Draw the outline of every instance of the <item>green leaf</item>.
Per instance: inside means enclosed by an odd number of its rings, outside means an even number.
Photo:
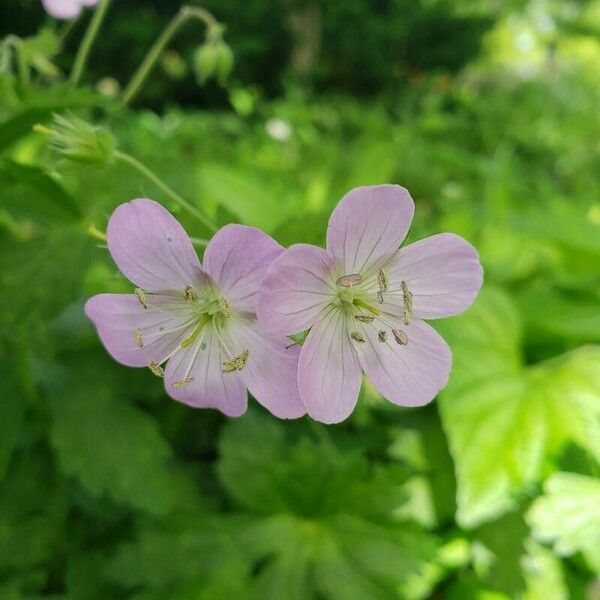
[[[533,503],[527,517],[535,538],[542,543],[551,543],[558,556],[570,556],[577,552],[582,553],[593,571],[600,572],[600,481],[596,478],[572,473],[560,472],[552,475],[544,484],[544,494]]]
[[[449,385],[441,395],[440,408],[455,464],[458,484],[458,522],[465,527],[471,527],[511,509],[525,486],[539,478],[544,460],[556,454],[566,442],[573,442],[582,446],[595,456],[600,456],[600,406],[596,400],[600,392],[600,347],[589,346],[538,365],[526,367],[520,358],[520,324],[510,298],[497,290],[484,290],[473,307],[463,316],[441,323],[440,328],[453,348],[454,366]]]
[[[75,477],[90,494],[97,496],[108,496],[117,502],[156,514],[164,514],[173,507],[179,487],[173,485],[168,463],[171,458],[170,448],[159,432],[155,421],[130,403],[127,398],[108,386],[94,369],[102,368],[91,360],[89,365],[67,373],[51,395],[52,426],[51,439],[65,474]]]

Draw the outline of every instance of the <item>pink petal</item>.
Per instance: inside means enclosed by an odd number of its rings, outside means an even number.
[[[376,389],[389,401],[402,406],[420,406],[429,403],[447,383],[452,361],[451,352],[445,341],[436,331],[423,321],[415,320],[405,326],[402,320],[391,317],[381,322],[378,318],[374,323],[362,326],[360,330],[366,342],[354,344],[362,367]],[[406,345],[400,345],[396,341],[391,329],[399,329],[406,334],[408,340]],[[379,331],[386,331],[386,342],[379,341]]]
[[[169,360],[165,372],[165,388],[168,394],[174,399],[196,408],[213,408],[219,410],[228,416],[235,417],[242,415],[247,410],[247,397],[246,388],[238,372],[230,373],[222,373],[222,362],[228,358],[221,352],[219,341],[210,327],[205,327],[204,335],[200,335],[195,343],[187,349],[178,352]],[[186,387],[178,387],[175,382],[181,382],[186,379],[193,379]]]
[[[343,312],[335,309],[331,309],[318,320],[312,328],[301,350],[298,371],[298,383],[300,394],[309,414],[313,419],[326,423],[336,423],[344,420],[350,415],[356,404],[361,384],[361,371],[356,353],[352,347]]]
[[[257,323],[246,320],[231,325],[228,346],[237,356],[247,349],[249,353],[246,366],[240,373],[242,379],[256,400],[279,418],[297,418],[305,414],[306,410],[300,398],[297,385],[297,368],[300,351],[299,347],[285,347],[292,343],[288,338],[273,339],[260,331]]]
[[[148,291],[185,290],[186,286],[195,286],[206,280],[197,255],[188,236],[178,221],[161,205],[151,200],[137,199],[121,205],[113,212],[107,227],[108,247],[115,262],[126,277],[140,287]]]
[[[400,282],[404,280],[413,296],[413,317],[428,319],[452,316],[462,312],[470,306],[480,290],[483,279],[483,273],[478,254],[474,247],[461,237],[450,233],[442,233],[411,244],[397,251],[385,268],[388,274],[390,291],[384,295],[386,303],[393,304],[400,310],[403,305],[403,296]]]
[[[257,312],[261,326],[268,332],[274,334],[291,334],[303,331],[310,327],[319,313],[331,302],[335,295],[335,279],[333,273],[333,257],[323,249],[305,244],[298,244],[290,247],[271,265],[262,283],[259,294]]]
[[[72,19],[78,16],[81,10],[81,0],[42,0],[42,4],[47,13],[56,18],[64,20]]]
[[[395,252],[408,232],[414,214],[414,203],[406,188],[394,185],[381,185],[356,188],[345,195],[335,209],[330,219],[327,234],[327,248],[335,257],[336,263],[342,274],[364,274],[381,264]]]
[[[220,291],[237,309],[254,313],[256,309],[256,297],[261,282],[271,264],[285,249],[269,236],[256,228],[234,224],[225,226],[216,233],[206,249],[204,256],[204,269],[218,285]]]
[[[80,2],[83,6],[90,7],[95,6],[97,3],[98,5],[99,0],[80,0]]]
[[[168,311],[163,304],[159,309],[151,307],[145,310],[134,295],[122,294],[100,294],[89,299],[85,306],[86,314],[97,328],[98,334],[108,353],[117,361],[127,366],[138,367],[147,366],[151,361],[160,362],[174,350],[193,330],[193,322],[187,313]],[[143,347],[137,347],[136,332],[139,328]]]

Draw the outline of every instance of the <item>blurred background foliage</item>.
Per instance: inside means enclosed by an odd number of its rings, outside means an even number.
[[[81,88],[71,89],[64,80],[89,13],[72,27],[60,54],[57,30],[35,0],[5,0],[0,7],[0,34],[24,36],[34,79],[25,86],[0,48],[0,598],[139,599],[361,599],[551,600],[600,598],[600,150],[600,2],[579,0],[472,0],[346,0],[212,0],[204,4],[223,23],[237,63],[227,85],[197,85],[192,72],[192,55],[204,38],[201,26],[189,24],[169,49],[132,109],[117,112],[113,98],[176,9],[171,1],[115,1]],[[450,385],[426,408],[405,410],[389,405],[366,383],[356,412],[347,423],[325,428],[306,419],[279,422],[255,404],[243,418],[231,421],[212,411],[194,411],[166,398],[160,382],[144,371],[122,368],[107,356],[81,309],[92,293],[132,291],[89,228],[102,229],[117,204],[142,195],[164,202],[197,238],[208,233],[147,181],[116,162],[99,167],[70,164],[51,155],[31,126],[67,110],[108,124],[121,148],[139,158],[180,193],[221,223],[235,221],[262,227],[285,245],[300,241],[322,244],[329,212],[343,193],[355,185],[398,182],[410,189],[418,207],[409,242],[442,231],[454,231],[476,244],[485,268],[485,287],[475,305],[462,316],[435,324],[453,347],[454,365]]]

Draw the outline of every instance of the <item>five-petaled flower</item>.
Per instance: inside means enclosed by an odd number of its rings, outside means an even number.
[[[414,212],[414,204],[407,190],[399,186],[384,185],[358,188],[348,193],[337,206],[329,221],[326,250],[306,244],[293,245],[273,262],[259,291],[258,310],[259,322],[272,334],[293,334],[310,329],[300,354],[298,369],[298,383],[300,395],[308,412],[314,419],[327,423],[340,422],[350,415],[357,401],[363,370],[382,396],[392,402],[404,406],[419,406],[431,401],[446,384],[451,365],[451,352],[442,337],[423,320],[450,316],[462,312],[472,303],[482,285],[482,270],[476,250],[461,237],[448,233],[439,234],[398,249],[408,231]]]
[[[98,0],[42,0],[42,4],[45,10],[52,16],[58,19],[67,20],[72,19],[78,16],[83,8],[94,6],[100,1]]]
[[[296,418],[306,413],[295,385],[299,350],[287,347],[289,339],[264,334],[259,327],[255,313],[255,304],[260,283],[272,261],[284,251],[271,237],[256,229],[240,225],[227,225],[217,232],[207,247],[201,264],[189,238],[178,221],[162,206],[150,200],[138,199],[119,206],[110,218],[107,230],[108,247],[113,258],[124,275],[137,286],[134,294],[100,294],[89,299],[85,308],[108,352],[120,363],[135,367],[148,366],[155,375],[164,376],[166,392],[172,397],[191,406],[216,408],[230,416],[240,416],[247,408],[247,388],[254,397],[275,415],[282,418]]]

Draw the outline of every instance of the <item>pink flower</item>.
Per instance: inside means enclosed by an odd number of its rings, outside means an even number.
[[[100,0],[41,0],[44,8],[50,15],[58,19],[67,20],[73,19],[79,15],[83,7],[88,7],[95,6]]]
[[[299,392],[308,412],[314,419],[327,423],[339,422],[348,417],[357,402],[363,370],[382,395],[393,403],[404,406],[419,406],[428,403],[446,384],[451,365],[451,353],[446,343],[423,319],[445,317],[462,312],[472,303],[482,285],[482,271],[476,250],[462,238],[449,233],[442,233],[398,249],[408,231],[414,212],[414,204],[408,192],[400,186],[384,185],[358,188],[348,193],[337,206],[330,219],[327,234],[327,250],[304,244],[293,245],[273,262],[261,286],[258,303],[259,320],[271,334],[292,334],[310,329],[300,354],[298,369]]]
[[[109,250],[122,273],[137,286],[134,294],[100,294],[89,299],[85,308],[108,352],[120,363],[134,367],[148,366],[155,374],[164,377],[166,391],[174,399],[195,407],[215,408],[230,416],[240,416],[247,408],[247,390],[277,417],[295,418],[305,414],[296,386],[298,349],[284,349],[289,340],[265,335],[258,326],[255,314],[255,303],[260,283],[272,261],[284,251],[273,239],[257,229],[238,225],[228,225],[217,232],[207,247],[201,264],[189,238],[177,220],[159,204],[150,200],[138,199],[119,206],[109,220],[107,232]]]

